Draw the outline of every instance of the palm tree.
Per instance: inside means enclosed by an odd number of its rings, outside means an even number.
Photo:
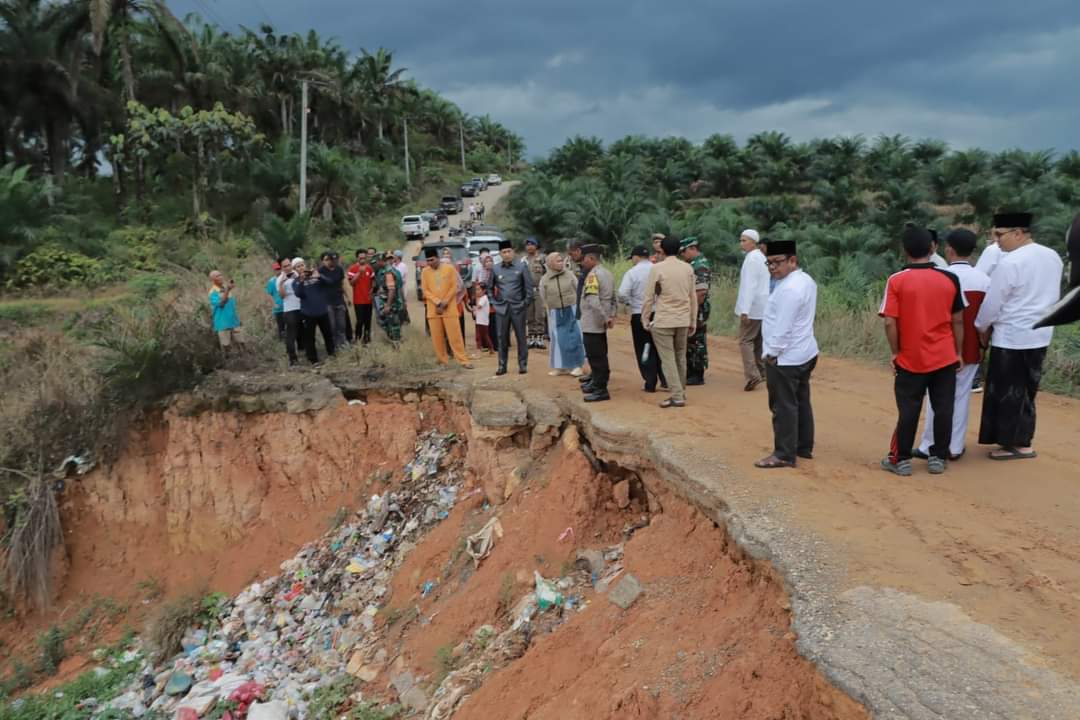
[[[79,15],[89,26],[95,55],[101,56],[107,37],[113,37],[119,54],[123,80],[123,98],[124,102],[138,99],[136,92],[136,80],[132,52],[132,38],[137,33],[136,20],[139,16],[147,18],[159,32],[172,43],[176,55],[180,55],[180,37],[190,44],[191,38],[190,33],[168,8],[163,0],[89,0]]]
[[[71,133],[74,125],[84,119],[79,97],[81,46],[77,28],[77,18],[71,5],[55,5],[44,0],[8,0],[0,5],[0,17],[7,29],[0,36],[0,77],[6,78],[8,103],[5,115],[18,119],[21,131],[27,136],[43,138],[50,170],[56,183],[62,183],[66,170]]]
[[[411,91],[403,78],[406,68],[393,69],[393,59],[392,52],[381,47],[373,54],[364,49],[356,62],[356,77],[367,103],[373,111],[377,129],[378,140],[384,140],[384,125],[389,117],[393,104]]]

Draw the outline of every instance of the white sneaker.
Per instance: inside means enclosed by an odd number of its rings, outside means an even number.
[[[558,376],[569,374],[569,372],[563,369],[554,369],[549,371],[548,375],[553,377]]]
[[[569,374],[576,378],[582,376],[583,374],[582,368],[578,367],[571,370]]]

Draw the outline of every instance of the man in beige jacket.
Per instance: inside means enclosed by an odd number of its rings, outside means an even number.
[[[690,265],[678,259],[680,241],[673,237],[666,237],[661,242],[662,261],[653,266],[648,277],[642,309],[642,318],[653,317],[648,327],[660,357],[661,367],[677,369],[674,373],[669,370],[667,374],[671,397],[660,404],[661,408],[684,407],[687,374],[686,361],[687,338],[696,330],[697,308],[697,298],[694,272]]]

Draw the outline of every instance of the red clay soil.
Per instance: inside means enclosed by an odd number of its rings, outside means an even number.
[[[211,592],[234,594],[258,578],[276,574],[281,562],[328,529],[340,507],[360,508],[371,493],[387,489],[380,472],[398,481],[403,462],[412,455],[416,433],[436,423],[448,430],[463,430],[464,415],[437,402],[409,404],[383,399],[364,406],[343,405],[303,415],[208,413],[190,418],[169,412],[158,425],[132,433],[119,461],[68,484],[61,507],[65,531],[66,561],[55,582],[61,588],[48,612],[21,612],[0,621],[0,678],[9,672],[8,660],[33,661],[36,635],[53,625],[65,625],[87,608],[109,604],[110,623],[95,612],[98,631],[91,639],[71,639],[65,644],[69,656],[42,688],[67,681],[91,665],[88,652],[118,638],[127,626],[139,632],[163,603],[181,596]],[[158,586],[161,595],[147,603],[148,582]]]
[[[638,718],[843,719],[868,717],[863,708],[830,685],[795,651],[787,600],[768,566],[743,561],[721,528],[648,477],[645,484],[658,496],[664,510],[651,516],[648,526],[636,531],[625,547],[625,567],[642,582],[644,593],[626,612],[601,595],[588,591],[584,611],[569,611],[570,618],[551,634],[537,637],[524,656],[490,675],[454,716],[461,719],[547,718],[592,720]],[[607,476],[597,476],[580,452],[557,446],[545,467],[534,468],[528,481],[499,512],[505,535],[476,572],[462,572],[454,550],[459,540],[488,519],[489,513],[461,506],[413,552],[394,580],[390,606],[403,609],[418,602],[424,622],[409,622],[400,638],[404,667],[434,673],[440,648],[454,647],[484,623],[506,628],[507,586],[512,587],[511,606],[531,589],[533,569],[550,578],[559,576],[581,548],[599,548],[621,541],[623,527],[648,515],[635,501],[625,512],[616,509]],[[421,600],[417,589],[434,578],[441,581],[436,592]],[[561,543],[556,539],[568,526],[574,529],[573,538]],[[450,579],[441,580],[448,564],[454,566]]]

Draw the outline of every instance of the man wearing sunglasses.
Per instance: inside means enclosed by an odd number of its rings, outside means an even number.
[[[756,463],[755,467],[768,469],[795,467],[796,457],[811,459],[814,445],[814,421],[810,398],[810,376],[817,362],[818,348],[813,330],[816,307],[817,284],[798,266],[795,241],[779,240],[765,240],[766,266],[777,283],[766,304],[762,328],[763,348],[769,404],[773,416],[774,452]]]
[[[994,216],[992,235],[1003,254],[994,269],[986,296],[974,321],[983,347],[990,346],[990,352],[979,436],[979,444],[997,444],[999,448],[989,453],[992,460],[1027,459],[1037,457],[1032,445],[1036,420],[1035,399],[1040,382],[1043,362],[1053,334],[1053,327],[1034,328],[1046,311],[1059,300],[1064,263],[1056,252],[1034,242],[1030,233],[1031,213],[1000,213]]]

